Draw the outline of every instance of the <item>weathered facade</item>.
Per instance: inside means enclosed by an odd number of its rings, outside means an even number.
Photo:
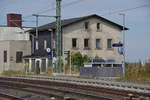
[[[14,40],[10,40],[12,41],[0,41],[0,72],[2,72],[6,70],[20,70],[24,69],[24,63],[22,58],[23,56],[31,54],[31,42],[29,41],[25,41],[21,40],[23,41],[18,40],[20,41]]]
[[[2,72],[8,70],[19,70],[24,69],[24,63],[22,59],[22,57],[27,55],[31,55],[31,47],[30,36],[29,32],[25,32],[28,30],[32,29],[32,27],[22,27],[22,22],[21,15],[19,14],[8,14],[7,17],[7,24],[9,25],[0,25],[0,72]]]
[[[118,52],[118,48],[113,48],[112,45],[113,43],[117,43],[121,42],[121,38],[122,36],[121,32],[122,30],[118,27],[114,25],[109,23],[109,22],[104,21],[97,17],[91,17],[87,19],[85,19],[83,20],[65,27],[63,29],[63,50],[65,51],[70,50],[76,52],[80,52],[84,55],[88,55],[88,56],[93,58],[97,56],[103,59],[113,59],[119,62],[123,61],[122,60],[121,56]],[[76,45],[77,46],[73,47],[73,39],[75,39]],[[85,29],[85,23],[88,22],[88,27],[89,28]],[[108,41],[111,40],[111,46],[109,49],[108,45],[109,45]],[[85,46],[86,44],[86,40],[84,39],[87,39],[88,43],[87,42],[87,47]],[[97,24],[100,24],[99,29],[98,28]],[[95,43],[98,42],[100,43]]]
[[[62,47],[62,55],[64,58],[64,51],[68,51],[68,50],[82,53],[83,55],[87,55],[92,58],[96,56],[100,57],[100,58],[108,60],[108,59],[112,59],[119,63],[123,62],[122,61],[122,57],[118,52],[117,48],[113,48],[112,45],[114,43],[118,43],[122,41],[121,38],[121,32],[124,28],[120,25],[110,21],[97,15],[91,15],[89,16],[81,17],[62,20]],[[38,65],[38,70],[39,68],[41,73],[41,69],[43,69],[48,68],[49,64],[49,59],[48,54],[46,50],[46,48],[51,48],[49,49],[54,50],[56,49],[55,44],[56,46],[56,36],[55,32],[56,28],[56,22],[53,22],[48,24],[38,27],[38,32],[39,34],[38,39],[35,39],[31,38],[31,41],[34,41],[34,44],[31,46],[34,48],[31,55],[25,57],[26,61],[30,63],[29,66],[29,72],[35,72],[36,68],[36,65]],[[35,36],[35,29],[31,29],[33,30],[30,30],[30,33]]]

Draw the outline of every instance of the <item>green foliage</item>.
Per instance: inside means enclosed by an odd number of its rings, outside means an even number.
[[[78,67],[83,66],[84,60],[81,53],[79,52],[75,53],[75,54],[72,58],[72,63],[73,65],[77,65]]]
[[[15,70],[9,70],[2,72],[2,75],[8,75],[6,76],[17,75],[25,75],[25,73],[26,75],[25,70],[13,71]]]
[[[84,65],[84,62],[88,62],[89,61],[89,57],[86,55],[83,56],[80,52],[79,52],[75,53],[75,54],[72,58],[71,56],[72,65],[74,65],[78,67],[78,68]],[[70,62],[70,56],[68,55],[65,60],[67,61],[67,66],[69,66]]]

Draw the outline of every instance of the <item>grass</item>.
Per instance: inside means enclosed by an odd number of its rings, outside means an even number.
[[[139,81],[146,81],[150,82],[150,62],[146,63],[143,67],[140,61],[139,63],[135,64],[127,64],[126,69],[125,77],[122,77],[118,80],[124,80]]]
[[[24,70],[15,71],[13,70],[8,70],[3,72],[2,71],[1,75],[5,75],[9,76],[14,75],[25,75],[26,74]]]
[[[50,67],[46,70],[45,75],[49,75],[47,76],[52,75],[52,67]]]

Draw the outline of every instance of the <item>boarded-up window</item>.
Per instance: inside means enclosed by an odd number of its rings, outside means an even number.
[[[16,53],[16,63],[21,63],[22,62],[23,52],[19,51],[17,52]]]
[[[7,63],[7,51],[4,51],[4,63]]]

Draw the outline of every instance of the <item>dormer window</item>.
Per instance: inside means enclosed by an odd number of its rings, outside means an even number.
[[[88,29],[89,28],[88,24],[89,26],[89,22],[85,22],[84,25],[85,23],[85,29]]]

